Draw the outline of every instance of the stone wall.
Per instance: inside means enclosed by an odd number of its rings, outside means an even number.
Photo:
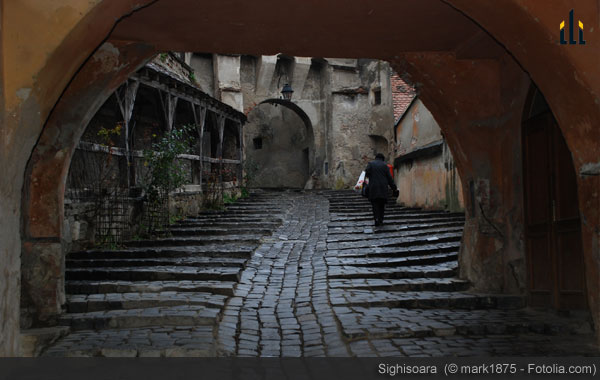
[[[407,206],[415,206],[430,209],[444,209],[454,211],[464,210],[464,206],[462,186],[453,158],[437,124],[432,115],[417,97],[412,103],[396,126],[396,149],[398,153],[394,161],[395,173],[395,181],[400,191],[398,202]]]
[[[253,186],[327,188],[349,188],[353,185],[368,161],[379,151],[389,156],[393,135],[393,120],[389,64],[381,60],[295,57],[282,55],[264,56],[247,56],[195,54],[190,58],[197,80],[201,87],[209,92],[216,89],[215,96],[222,101],[247,114],[249,119],[244,129],[245,159],[256,162],[261,167]],[[281,93],[284,84],[290,84],[293,89],[292,104],[288,103],[288,107],[273,107],[277,103],[282,104]],[[262,149],[255,149],[253,140],[262,136]],[[271,106],[260,105],[266,102]],[[286,172],[287,180],[282,177]]]
[[[255,166],[257,171],[251,178],[250,185],[254,187],[277,187],[304,188],[310,176],[309,167],[309,150],[314,149],[312,142],[312,131],[295,112],[282,105],[264,103],[256,107],[249,115],[248,123],[245,125],[244,140],[246,159],[247,165]]]

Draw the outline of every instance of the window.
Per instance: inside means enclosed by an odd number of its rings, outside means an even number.
[[[374,90],[374,105],[380,105],[381,103],[381,89],[378,89]]]
[[[262,149],[262,139],[261,137],[257,137],[253,139],[253,141],[254,149],[257,150]]]

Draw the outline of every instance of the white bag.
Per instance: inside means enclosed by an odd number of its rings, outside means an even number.
[[[354,188],[354,189],[357,193],[361,193],[362,188],[365,180],[365,171],[362,171],[361,175],[360,175],[358,180]]]

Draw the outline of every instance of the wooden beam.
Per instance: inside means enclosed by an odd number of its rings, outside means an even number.
[[[204,126],[205,126],[207,108],[204,106],[199,106],[192,103],[192,107],[195,124],[199,135],[199,142],[198,153],[201,158],[203,155]],[[198,168],[199,173],[197,174],[199,179],[200,190],[202,191],[203,170],[204,166],[204,160],[200,160]]]
[[[117,156],[126,156],[127,153],[124,148],[112,147],[90,142],[80,141],[77,147],[77,149],[90,152],[110,154]],[[176,158],[194,161],[200,161],[218,164],[218,163],[222,162],[226,164],[239,164],[241,160],[223,159],[215,158],[211,157],[187,154],[180,154]],[[143,151],[139,150],[132,150],[130,153],[132,157],[139,158],[143,158],[144,156]]]
[[[231,120],[236,122],[242,120],[241,115],[236,115],[235,111],[229,110],[216,106],[219,102],[205,95],[201,97],[196,97],[188,95],[183,91],[170,88],[168,85],[161,83],[157,80],[147,79],[137,74],[138,75],[132,79],[143,84],[169,94],[176,97],[187,101],[198,106],[204,107],[217,114],[222,114]],[[198,94],[202,94],[199,91]]]
[[[162,91],[161,89],[157,89],[159,94],[160,101],[162,106],[164,116],[167,129],[170,132],[172,129],[174,124],[176,107],[179,97],[175,95],[168,91]]]
[[[243,125],[241,121],[238,124],[238,136],[239,140],[238,155],[239,164],[237,168],[237,172],[238,186],[241,186],[243,181]]]
[[[121,87],[121,91],[118,89],[114,92],[124,121],[125,143],[125,147],[127,187],[129,188],[136,183],[135,170],[130,153],[131,138],[130,123],[135,103],[137,93],[139,86],[139,82],[127,80]]]
[[[225,123],[226,119],[223,114],[218,114],[217,117],[218,128],[219,138],[219,143],[217,155],[220,161],[219,164],[219,179],[221,194],[221,198],[223,195],[223,140]]]

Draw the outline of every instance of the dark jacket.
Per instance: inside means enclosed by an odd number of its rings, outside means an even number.
[[[369,162],[365,170],[366,177],[369,179],[368,192],[368,196],[369,200],[380,199],[388,199],[388,184],[394,191],[398,190],[390,174],[389,168],[383,160],[376,159],[370,162]]]

